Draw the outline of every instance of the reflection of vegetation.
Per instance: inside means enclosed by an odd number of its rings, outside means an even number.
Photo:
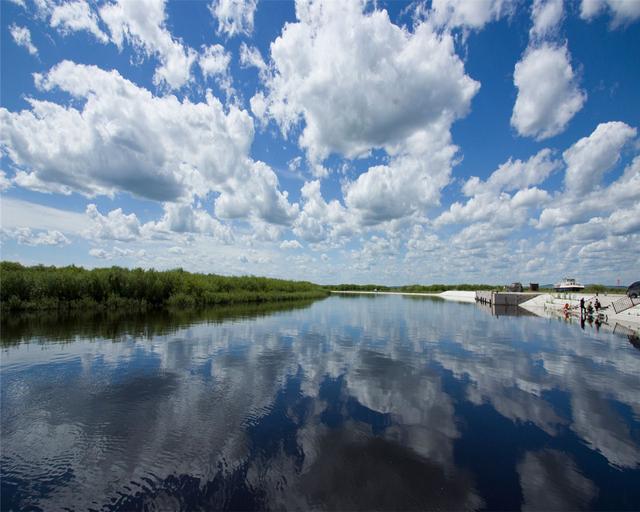
[[[88,338],[103,338],[116,340],[126,335],[148,338],[173,332],[180,328],[197,323],[218,323],[229,320],[265,316],[278,312],[310,307],[314,300],[301,301],[276,302],[256,304],[224,306],[202,309],[191,308],[187,309],[171,308],[163,310],[152,310],[145,312],[128,311],[124,309],[109,310],[94,308],[86,311],[76,310],[69,312],[54,311],[24,312],[2,316],[0,343],[3,347],[34,339],[41,339],[48,342],[69,340],[77,336]]]
[[[329,293],[319,286],[309,282],[291,281],[250,276],[230,277],[211,274],[197,274],[186,272],[181,269],[161,271],[114,267],[89,270],[80,267],[72,266],[58,268],[42,266],[25,267],[14,262],[0,262],[1,291],[0,298],[2,310],[85,309],[97,306],[110,309],[122,307],[143,311],[160,307],[199,307],[223,304],[254,303],[288,300],[302,300],[323,297]]]

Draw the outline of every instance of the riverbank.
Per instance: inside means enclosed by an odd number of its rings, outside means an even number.
[[[369,291],[347,290],[331,290],[331,294],[354,294],[383,295],[423,296],[434,297],[462,302],[475,302],[475,291],[455,290],[449,290],[439,293],[415,292],[389,291]]]
[[[24,266],[18,263],[0,262],[0,278],[2,282],[0,293],[0,307],[2,311],[76,310],[97,309],[130,309],[140,311],[162,308],[183,308],[317,299],[328,296],[328,291],[319,285],[304,281],[292,281],[251,276],[226,276],[190,273],[180,269],[165,271],[120,268],[116,267],[87,270],[81,267],[71,266],[66,267]]]

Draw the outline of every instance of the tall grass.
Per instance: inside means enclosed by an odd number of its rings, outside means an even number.
[[[186,272],[181,269],[162,271],[114,267],[89,270],[77,266],[58,267],[37,265],[29,267],[13,262],[0,262],[0,305],[3,311],[84,308],[97,306],[111,308],[126,307],[140,309],[168,307],[197,307],[224,304],[253,303],[288,300],[302,300],[324,297],[329,293],[321,287],[310,282],[282,280],[251,276],[234,277]]]

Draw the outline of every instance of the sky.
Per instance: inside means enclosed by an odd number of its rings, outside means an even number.
[[[625,284],[640,279],[640,0],[434,0],[413,2],[209,0],[0,0],[0,212],[1,258],[26,264],[144,267],[234,275],[252,274],[325,283],[553,283],[568,275],[584,283]]]

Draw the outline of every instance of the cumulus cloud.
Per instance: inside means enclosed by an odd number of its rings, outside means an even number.
[[[14,113],[0,108],[0,118],[4,127],[0,141],[13,163],[24,169],[22,185],[49,186],[57,192],[62,187],[91,196],[125,191],[158,201],[174,201],[214,191],[220,194],[216,201],[216,211],[228,218],[254,217],[278,224],[289,224],[297,212],[297,205],[288,203],[287,193],[280,191],[277,176],[265,163],[252,161],[248,156],[254,133],[252,120],[247,112],[231,105],[226,111],[219,100],[208,93],[204,103],[193,103],[186,99],[181,101],[172,95],[157,97],[121,77],[118,72],[64,61],[45,74],[36,76],[36,86],[45,91],[57,88],[85,101],[82,110],[45,101],[30,99],[31,110]]]
[[[216,0],[208,7],[211,13],[218,23],[217,33],[231,37],[244,34],[248,36],[253,32],[255,11],[257,7],[257,0]]]
[[[226,52],[223,46],[218,44],[216,44],[209,46],[204,46],[201,54],[198,59],[198,62],[204,76],[209,77],[223,76],[226,75],[231,58],[230,54]]]
[[[434,22],[439,25],[451,27],[460,27],[472,29],[481,29],[489,22],[497,20],[503,16],[511,13],[513,6],[510,1],[500,0],[433,0],[432,5],[431,17]]]
[[[51,13],[50,26],[58,29],[61,33],[66,34],[77,31],[86,31],[92,34],[98,40],[103,43],[109,42],[109,37],[98,27],[98,17],[85,0],[74,0],[74,1],[63,3],[55,6]]]
[[[563,153],[563,157],[567,165],[565,180],[565,187],[568,193],[583,194],[598,187],[604,174],[611,169],[620,159],[622,147],[636,137],[637,130],[622,122],[600,123],[591,135],[581,139]]]
[[[293,225],[293,232],[303,240],[314,243],[322,242],[328,238],[335,239],[352,234],[355,228],[353,215],[335,199],[327,203],[322,196],[320,180],[315,180],[304,184],[301,190],[302,202],[302,208]]]
[[[269,166],[262,162],[257,161],[252,163],[245,174],[229,180],[229,186],[216,201],[215,206],[216,215],[222,218],[232,219],[241,217],[252,216],[266,221],[273,224],[290,225],[297,215],[299,209],[297,204],[291,204],[288,199],[288,192],[279,190],[277,176]]]
[[[137,50],[147,56],[156,55],[161,65],[156,69],[153,80],[156,85],[165,84],[172,89],[178,89],[191,80],[191,67],[197,58],[197,53],[191,48],[184,46],[180,40],[173,38],[166,27],[165,0],[118,0],[113,3],[108,3],[100,8],[100,16],[109,29],[112,40],[120,50],[126,41]]]
[[[582,0],[580,7],[580,17],[585,20],[590,21],[607,11],[612,17],[610,24],[611,28],[615,28],[627,25],[639,19],[640,17],[640,3],[635,0]]]
[[[428,132],[420,132],[411,138],[411,142],[403,153],[396,156],[389,164],[371,167],[354,181],[346,183],[344,187],[345,203],[358,214],[363,225],[371,225],[425,212],[428,208],[439,204],[440,190],[449,182],[451,165],[457,149],[450,141],[450,134],[448,130]]]
[[[453,120],[466,114],[472,99],[480,85],[465,74],[463,62],[456,55],[452,38],[448,33],[438,34],[426,23],[419,24],[413,33],[393,24],[383,9],[364,13],[360,2],[311,2],[300,0],[296,5],[297,22],[286,24],[281,35],[271,44],[271,57],[274,71],[267,81],[267,93],[251,103],[278,123],[284,133],[288,133],[302,119],[305,125],[299,141],[313,162],[321,161],[333,152],[351,158],[365,155],[373,148],[384,148],[391,152],[408,137],[418,131],[441,125],[448,127]]]
[[[265,91],[257,93],[251,100],[251,110],[261,121],[274,120],[286,136],[303,122],[299,143],[306,152],[312,173],[321,178],[329,173],[322,162],[333,153],[351,159],[365,156],[375,149],[383,149],[391,157],[386,164],[372,166],[359,176],[343,183],[345,207],[338,204],[332,207],[335,212],[346,207],[350,215],[349,223],[341,211],[342,227],[355,223],[370,226],[419,214],[439,202],[439,191],[448,183],[457,148],[451,141],[450,128],[453,122],[468,112],[471,100],[479,88],[479,84],[465,74],[463,63],[456,54],[452,37],[448,32],[438,33],[430,23],[419,23],[412,32],[393,24],[385,10],[364,11],[360,2],[311,2],[300,0],[296,5],[297,22],[286,24],[280,37],[272,43],[269,68],[247,48],[244,52],[246,63],[255,62],[265,83]],[[322,218],[313,218],[303,209],[295,227],[297,235],[308,241],[324,239],[328,233]],[[307,201],[311,209],[327,203],[320,197],[318,201]]]
[[[518,91],[511,119],[511,124],[521,136],[527,136],[542,140],[558,134],[565,130],[569,122],[582,108],[587,96],[579,87],[573,70],[571,66],[569,53],[567,47],[546,43],[536,47],[529,47],[522,59],[516,64],[514,74],[514,84]]]
[[[94,238],[123,241],[130,241],[138,239],[140,235],[140,223],[136,215],[132,213],[128,215],[123,213],[121,208],[110,211],[107,215],[102,215],[98,210],[95,204],[89,204],[86,209],[86,215],[92,220],[92,227],[88,230],[87,235]]]
[[[25,48],[32,55],[38,55],[38,50],[32,42],[31,38],[31,34],[28,28],[24,27],[17,26],[16,24],[12,24],[9,28],[10,33],[14,41],[17,45]]]
[[[464,194],[471,198],[465,203],[455,202],[433,222],[437,228],[450,224],[485,222],[491,221],[494,227],[514,228],[523,225],[528,221],[531,210],[543,207],[551,197],[549,193],[534,186],[543,183],[551,173],[559,169],[562,163],[554,158],[550,149],[543,149],[526,161],[509,159],[495,170],[485,182],[474,176],[466,181],[462,188]]]
[[[496,169],[485,182],[476,177],[469,178],[465,183],[462,190],[469,197],[483,192],[492,191],[496,192],[517,190],[523,188],[543,183],[551,173],[559,169],[561,165],[560,161],[553,158],[553,152],[549,149],[543,149],[526,161],[511,158]]]
[[[599,182],[603,174],[614,166],[620,157],[620,148],[616,152],[614,140],[613,146],[607,143],[591,146],[588,142],[590,138],[581,139],[582,145],[577,143],[569,149],[568,160],[568,165],[578,165],[582,151],[592,151],[591,157],[601,165],[594,168],[585,163],[585,172],[592,172],[596,177],[596,182],[584,181],[578,176],[567,181],[568,173],[565,177],[565,190],[556,197],[553,204],[543,210],[536,224],[538,228],[544,229],[581,223],[586,222],[595,217],[609,214],[617,210],[624,211],[637,203],[640,196],[640,156],[636,156],[626,168],[621,176],[606,187],[602,187]],[[627,130],[622,127],[618,127],[618,136],[622,135]],[[577,174],[578,167],[571,167],[572,174]],[[600,136],[608,131],[600,130]],[[590,140],[598,141],[599,137]],[[583,189],[582,194],[576,192]]]
[[[292,240],[285,240],[280,244],[280,248],[283,249],[299,249],[303,247],[301,243],[298,241],[294,239]]]
[[[530,31],[530,37],[535,40],[549,37],[555,34],[563,17],[563,0],[535,0],[532,6],[532,12],[531,14],[533,25]]]
[[[64,234],[57,230],[35,231],[27,227],[20,227],[13,229],[3,229],[4,233],[11,238],[15,239],[20,245],[37,246],[64,246],[72,243]]]
[[[157,222],[150,222],[143,225],[141,229],[142,234],[152,238],[173,233],[193,233],[211,236],[223,243],[229,243],[233,241],[233,235],[230,228],[223,224],[201,208],[195,208],[191,205],[178,203],[165,203],[164,208],[165,212],[162,218]]]

